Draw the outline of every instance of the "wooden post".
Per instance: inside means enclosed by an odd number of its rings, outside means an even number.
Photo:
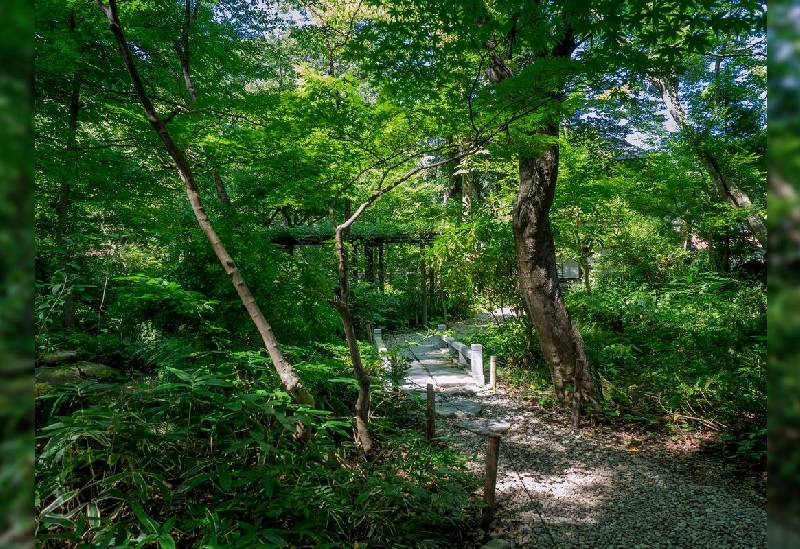
[[[574,388],[572,408],[572,426],[573,430],[578,430],[579,426],[581,406],[581,386],[583,362],[582,358],[576,361],[574,384]]]
[[[496,390],[496,356],[492,355],[490,358],[490,387],[492,390]]]
[[[494,518],[495,494],[499,454],[500,436],[491,434],[488,437],[488,450],[486,464],[486,472],[484,490],[484,502],[487,506],[482,509],[482,517],[481,524],[483,528],[487,528]]]
[[[435,398],[433,386],[430,382],[427,386],[427,403],[426,407],[427,417],[426,438],[429,443],[435,436]]]

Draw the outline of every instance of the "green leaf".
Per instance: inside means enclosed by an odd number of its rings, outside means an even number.
[[[80,489],[76,489],[61,495],[58,497],[41,511],[40,514],[44,515],[68,502],[72,499],[79,493]]]
[[[263,530],[261,533],[262,536],[268,540],[276,545],[276,547],[288,547],[288,543],[281,537],[274,533],[275,530]]]
[[[53,525],[53,524],[61,526],[70,530],[75,530],[75,523],[64,516],[59,514],[50,514],[42,514],[39,519],[43,524],[48,525]]]
[[[168,371],[183,381],[189,383],[193,383],[194,379],[192,375],[188,373],[178,369],[171,367],[166,367],[167,372]]]
[[[143,508],[138,501],[132,499],[128,502],[143,528],[155,535],[159,533],[159,524],[147,515]]]
[[[231,479],[231,475],[230,471],[225,464],[219,464],[217,468],[220,486],[225,493],[230,489]]]
[[[176,494],[180,494],[189,491],[197,486],[213,477],[210,473],[202,473],[186,480],[177,487],[174,492]]]
[[[243,439],[232,444],[221,453],[223,454],[227,454],[235,452],[249,445],[254,442],[254,438],[247,438]]]
[[[101,517],[99,508],[95,500],[88,503],[87,510],[87,516],[89,520],[90,527],[95,528],[99,528],[101,523],[100,518]]]
[[[173,538],[169,535],[160,535],[157,539],[159,545],[161,549],[176,549],[176,544]]]

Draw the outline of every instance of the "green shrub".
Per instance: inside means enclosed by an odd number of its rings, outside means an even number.
[[[87,382],[76,387],[82,399],[72,413],[55,418],[40,430],[37,437],[36,488],[37,542],[42,549],[67,546],[134,547],[340,547],[358,542],[365,547],[451,547],[446,533],[459,531],[475,506],[464,504],[476,481],[466,473],[462,460],[448,452],[423,444],[416,434],[386,424],[377,437],[381,450],[374,463],[362,463],[349,450],[351,433],[350,417],[338,418],[327,411],[291,405],[288,395],[277,389],[274,378],[255,357],[250,356],[189,372],[167,367],[158,377],[125,384]],[[306,443],[294,437],[297,420],[312,428],[312,439]],[[344,371],[346,362],[338,368],[327,362],[329,370],[312,372],[321,378]],[[66,398],[75,391],[67,387],[48,394],[47,398]],[[396,404],[390,401],[376,404],[386,412]]]
[[[754,441],[751,435],[762,441],[766,418],[766,298],[763,285],[741,282],[711,273],[695,275],[663,284],[621,286],[608,286],[589,295],[580,290],[566,294],[568,305],[580,326],[592,362],[602,380],[608,401],[626,413],[654,417],[671,417],[731,434],[743,449],[739,454],[752,456],[761,442]]]

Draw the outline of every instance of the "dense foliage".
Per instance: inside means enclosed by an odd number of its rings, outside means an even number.
[[[798,207],[797,152],[800,147],[800,138],[797,131],[798,112],[796,104],[798,86],[797,73],[798,54],[796,42],[798,31],[796,2],[787,2],[774,10],[770,17],[771,46],[769,64],[770,75],[770,123],[769,130],[770,194],[769,211],[770,229],[776,238],[769,246],[773,258],[769,280],[770,304],[769,312],[770,364],[769,384],[770,404],[769,438],[770,512],[774,525],[784,524],[796,532],[800,531],[796,518],[800,503],[796,495],[800,482],[800,453],[797,442],[800,425],[800,400],[798,396],[798,366],[800,358],[795,343],[800,325],[794,304],[798,298],[798,252],[800,248]],[[792,542],[778,535],[769,541],[777,546],[788,546]]]
[[[598,397],[592,418],[704,433],[729,461],[751,472],[765,469],[767,366],[788,371],[789,357],[766,361],[766,247],[757,230],[766,210],[765,54],[762,4],[676,1],[661,12],[650,1],[535,3],[527,13],[514,2],[458,2],[451,7],[425,1],[274,4],[248,1],[98,2],[36,2],[36,104],[35,311],[37,359],[46,362],[59,351],[75,351],[78,360],[110,366],[119,378],[54,381],[41,377],[70,366],[43,366],[37,373],[37,538],[42,547],[458,547],[476,510],[474,482],[458,456],[420,439],[420,405],[390,388],[403,371],[396,352],[388,371],[368,342],[374,328],[401,333],[495,312],[492,325],[468,336],[500,359],[502,380],[554,404],[553,380],[523,298],[513,212],[520,199],[519,159],[557,148],[558,185],[548,219],[565,303],[583,338]],[[362,453],[352,439],[361,359],[372,382],[369,424],[375,449]],[[315,405],[294,402],[264,334],[272,334]],[[579,43],[566,58],[549,57],[564,30]],[[485,74],[504,62],[509,77],[497,82]],[[350,319],[359,342],[344,347]],[[268,328],[251,314],[255,302]],[[127,50],[136,71],[122,63]],[[778,303],[790,309],[791,292]]]
[[[349,423],[322,409],[297,408],[279,391],[258,355],[243,355],[190,369],[163,368],[160,377],[103,384],[91,380],[51,392],[39,400],[41,434],[36,505],[40,508],[38,537],[43,547],[86,546],[138,547],[153,541],[161,546],[266,547],[306,546],[334,548],[361,543],[370,547],[437,547],[450,544],[476,508],[464,505],[464,491],[474,487],[476,481],[464,471],[463,458],[424,444],[418,431],[394,427],[399,421],[411,427],[409,416],[419,416],[419,409],[388,394],[380,406],[382,417],[374,423],[383,445],[380,457],[370,464],[354,460],[348,449]],[[336,411],[336,400],[353,400],[342,359],[326,360],[333,348],[300,365],[317,394],[326,391],[325,406]],[[297,419],[315,429],[308,443],[294,438]]]

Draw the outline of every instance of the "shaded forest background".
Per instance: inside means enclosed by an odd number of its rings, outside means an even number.
[[[514,154],[524,147],[542,148],[535,131],[549,119],[561,119],[559,185],[550,216],[559,263],[579,265],[586,276],[565,284],[564,299],[582,334],[600,395],[598,417],[696,438],[743,474],[758,474],[766,468],[766,381],[784,403],[771,426],[771,476],[789,488],[796,480],[791,347],[766,358],[766,250],[753,235],[750,216],[766,217],[766,63],[762,28],[696,44],[665,38],[684,53],[670,81],[686,117],[684,127],[669,110],[670,90],[658,84],[670,52],[648,52],[647,28],[628,67],[608,62],[603,47],[581,72],[562,69],[569,92],[562,102],[537,108],[536,72],[525,73],[525,37],[515,43],[512,18],[494,6],[518,80],[464,101],[483,53],[443,34],[441,67],[429,59],[430,45],[395,39],[430,20],[431,7],[417,2],[385,13],[379,7],[306,5],[289,17],[234,2],[126,6],[123,21],[148,91],[194,169],[206,209],[268,319],[283,352],[316,400],[314,408],[298,407],[282,389],[257,333],[188,208],[171,161],[144,119],[101,13],[92,4],[37,3],[35,285],[36,357],[74,348],[82,360],[112,367],[121,379],[37,385],[37,528],[44,544],[93,538],[133,544],[138,531],[158,543],[279,544],[288,540],[320,547],[369,537],[414,545],[435,531],[455,532],[470,510],[457,504],[472,485],[456,456],[424,445],[405,427],[409,404],[378,381],[385,373],[368,343],[368,329],[417,330],[505,306],[518,314],[477,336],[502,362],[504,379],[548,405],[557,406],[547,366],[520,298],[510,214],[518,185]],[[374,381],[372,427],[379,457],[365,466],[352,445],[353,361],[335,304],[341,288],[332,238],[336,227],[376,191],[419,166],[448,160],[453,161],[417,173],[371,204],[349,233],[350,306],[365,365]],[[789,269],[769,279],[777,292],[769,323],[779,341],[792,341]],[[750,208],[735,207],[720,197],[708,157],[749,196]],[[794,193],[777,180],[768,223],[792,224]],[[782,270],[793,258],[791,231],[775,245]],[[293,437],[298,418],[314,430],[310,450]],[[280,238],[321,236],[320,246],[275,244]],[[791,150],[792,124],[774,125],[777,142]],[[8,248],[29,254],[25,233],[11,234]],[[586,76],[597,66],[615,69],[597,78]],[[308,503],[323,501],[323,519]],[[399,56],[387,65],[385,47]],[[444,476],[426,475],[433,463]],[[15,335],[25,330],[4,322]]]

